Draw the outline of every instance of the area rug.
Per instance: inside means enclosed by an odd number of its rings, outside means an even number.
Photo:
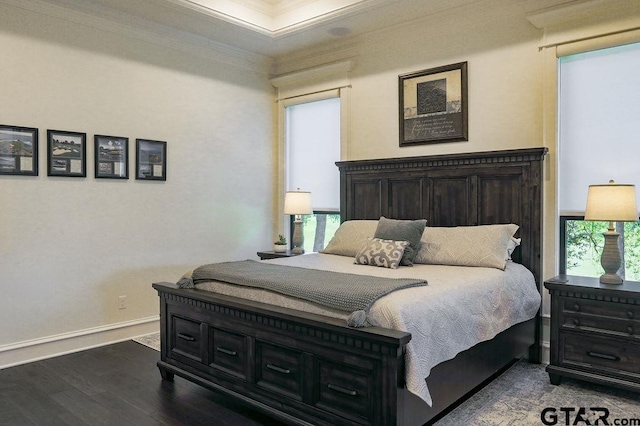
[[[132,340],[145,346],[149,347],[158,351],[160,351],[160,333],[152,333],[145,335],[132,339]]]
[[[519,361],[488,385],[459,406],[434,425],[441,426],[450,426],[471,425],[482,426],[575,425],[640,424],[640,394],[592,384],[583,381],[564,379],[561,385],[557,386],[551,384],[544,365]],[[638,423],[626,422],[626,419],[639,419]],[[614,423],[614,419],[624,420],[619,423]],[[602,421],[605,414],[608,422]],[[600,423],[594,421],[601,417]]]
[[[592,384],[581,381],[565,379],[560,386],[551,385],[544,365],[519,361],[485,387],[434,424],[434,426],[513,426],[546,425],[587,425],[640,424],[640,394]],[[139,337],[132,340],[156,350],[160,348],[159,332]]]

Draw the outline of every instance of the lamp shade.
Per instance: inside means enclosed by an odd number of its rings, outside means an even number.
[[[630,184],[615,184],[611,180],[609,184],[591,185],[589,186],[585,216],[585,220],[590,221],[629,222],[633,222],[638,220],[638,212],[636,198],[635,186]]]
[[[311,198],[311,193],[306,191],[301,191],[288,191],[285,193],[284,214],[293,215],[313,214]]]

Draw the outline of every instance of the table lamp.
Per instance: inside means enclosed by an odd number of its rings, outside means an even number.
[[[295,215],[294,224],[294,231],[292,239],[293,248],[291,252],[298,254],[303,254],[304,250],[303,245],[304,245],[303,224],[301,215],[308,214],[312,214],[313,210],[311,200],[311,192],[301,191],[299,188],[295,191],[288,191],[285,193],[284,214]]]
[[[634,222],[638,220],[638,211],[636,201],[635,185],[626,184],[615,184],[612,179],[608,184],[590,185],[588,191],[585,221],[609,221],[608,231],[603,233],[605,240],[601,261],[605,274],[600,277],[600,282],[607,284],[622,284],[623,280],[616,272],[620,269],[622,256],[618,243],[620,234],[614,230],[614,222]]]

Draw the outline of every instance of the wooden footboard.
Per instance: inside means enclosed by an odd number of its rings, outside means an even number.
[[[348,328],[344,321],[192,289],[180,289],[169,283],[152,284],[160,296],[161,318],[161,359],[158,363],[163,378],[170,380],[176,374],[199,384],[235,397],[287,423],[303,425],[403,425],[403,350],[411,337],[409,333],[373,327],[361,329]]]
[[[374,327],[356,329],[348,327],[340,320],[194,289],[181,289],[170,283],[153,284],[160,297],[161,325],[161,359],[158,364],[162,377],[172,381],[174,373],[193,382],[233,397],[288,424],[299,425],[363,425],[416,426],[437,418],[454,404],[493,376],[513,360],[524,355],[534,342],[535,319],[514,326],[489,341],[481,343],[434,368],[427,380],[433,399],[432,408],[404,388],[404,348],[411,338],[409,333]]]

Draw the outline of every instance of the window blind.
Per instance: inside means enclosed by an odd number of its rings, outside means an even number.
[[[589,185],[606,183],[612,178],[618,183],[630,183],[640,187],[640,135],[637,124],[640,120],[640,43],[627,45],[560,57],[558,69],[559,95],[559,204],[560,214],[584,213],[586,205],[586,198]]]
[[[340,160],[340,98],[332,98],[322,100],[286,106],[287,185],[287,190],[299,189],[311,192],[313,208],[317,211],[324,210],[339,210],[340,205],[339,192],[339,172],[335,162]]]

